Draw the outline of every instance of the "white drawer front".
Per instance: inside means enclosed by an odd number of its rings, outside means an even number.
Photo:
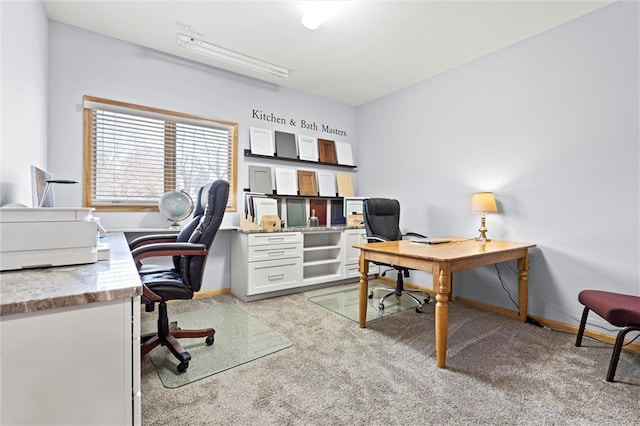
[[[278,232],[274,233],[264,233],[250,234],[248,240],[248,246],[263,245],[277,244],[298,243],[302,243],[302,233],[297,232],[289,233],[281,233]]]
[[[274,244],[272,245],[268,245],[250,246],[248,249],[249,253],[248,258],[249,262],[280,259],[296,257],[302,257],[302,248],[300,244],[282,244],[278,245]]]
[[[248,295],[263,293],[292,288],[301,285],[302,281],[302,262],[300,258],[287,259],[250,263],[248,274]]]
[[[356,262],[356,264],[345,265],[344,270],[344,277],[347,278],[355,277],[359,277],[359,266]],[[379,266],[369,262],[369,268],[368,275],[374,275],[379,273]]]

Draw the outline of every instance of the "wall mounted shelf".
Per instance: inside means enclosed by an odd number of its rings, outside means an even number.
[[[355,171],[357,168],[357,166],[349,165],[345,165],[325,162],[304,160],[288,158],[273,156],[254,154],[248,149],[244,149],[244,156],[246,157],[257,158],[269,160],[273,160],[287,162],[292,162],[301,164],[329,166],[339,168],[349,169]]]

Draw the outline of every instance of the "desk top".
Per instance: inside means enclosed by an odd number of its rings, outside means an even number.
[[[34,312],[44,310],[136,297],[142,293],[141,283],[123,233],[106,235],[101,241],[110,244],[110,259],[89,264],[0,272],[0,316]]]
[[[363,249],[367,251],[388,254],[397,254],[403,257],[407,257],[437,262],[446,261],[457,261],[480,256],[484,256],[491,253],[505,253],[535,247],[536,244],[529,243],[509,242],[492,240],[487,242],[483,242],[472,239],[459,238],[455,237],[446,237],[452,241],[446,243],[434,244],[415,242],[408,240],[369,243],[353,245],[354,248]]]

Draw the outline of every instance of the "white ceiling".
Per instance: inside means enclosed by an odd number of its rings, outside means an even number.
[[[601,7],[616,0],[595,1],[517,0],[488,1],[484,0],[396,1],[342,1],[340,10],[314,32],[303,27],[300,21],[306,1],[248,1],[104,0],[44,0],[44,5],[50,19],[75,26],[195,61],[207,64],[355,106],[364,104],[524,39]],[[184,31],[187,24],[193,36],[211,43],[291,69],[289,78],[274,77],[235,67],[177,47],[176,34]]]

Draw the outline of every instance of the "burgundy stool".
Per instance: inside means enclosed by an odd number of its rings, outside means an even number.
[[[583,336],[589,311],[590,309],[613,325],[619,327],[625,327],[618,332],[606,379],[609,382],[613,382],[615,373],[626,334],[632,331],[640,331],[640,297],[631,295],[594,290],[584,290],[579,293],[578,298],[579,302],[585,306],[577,336],[575,346],[580,346],[582,341]]]

